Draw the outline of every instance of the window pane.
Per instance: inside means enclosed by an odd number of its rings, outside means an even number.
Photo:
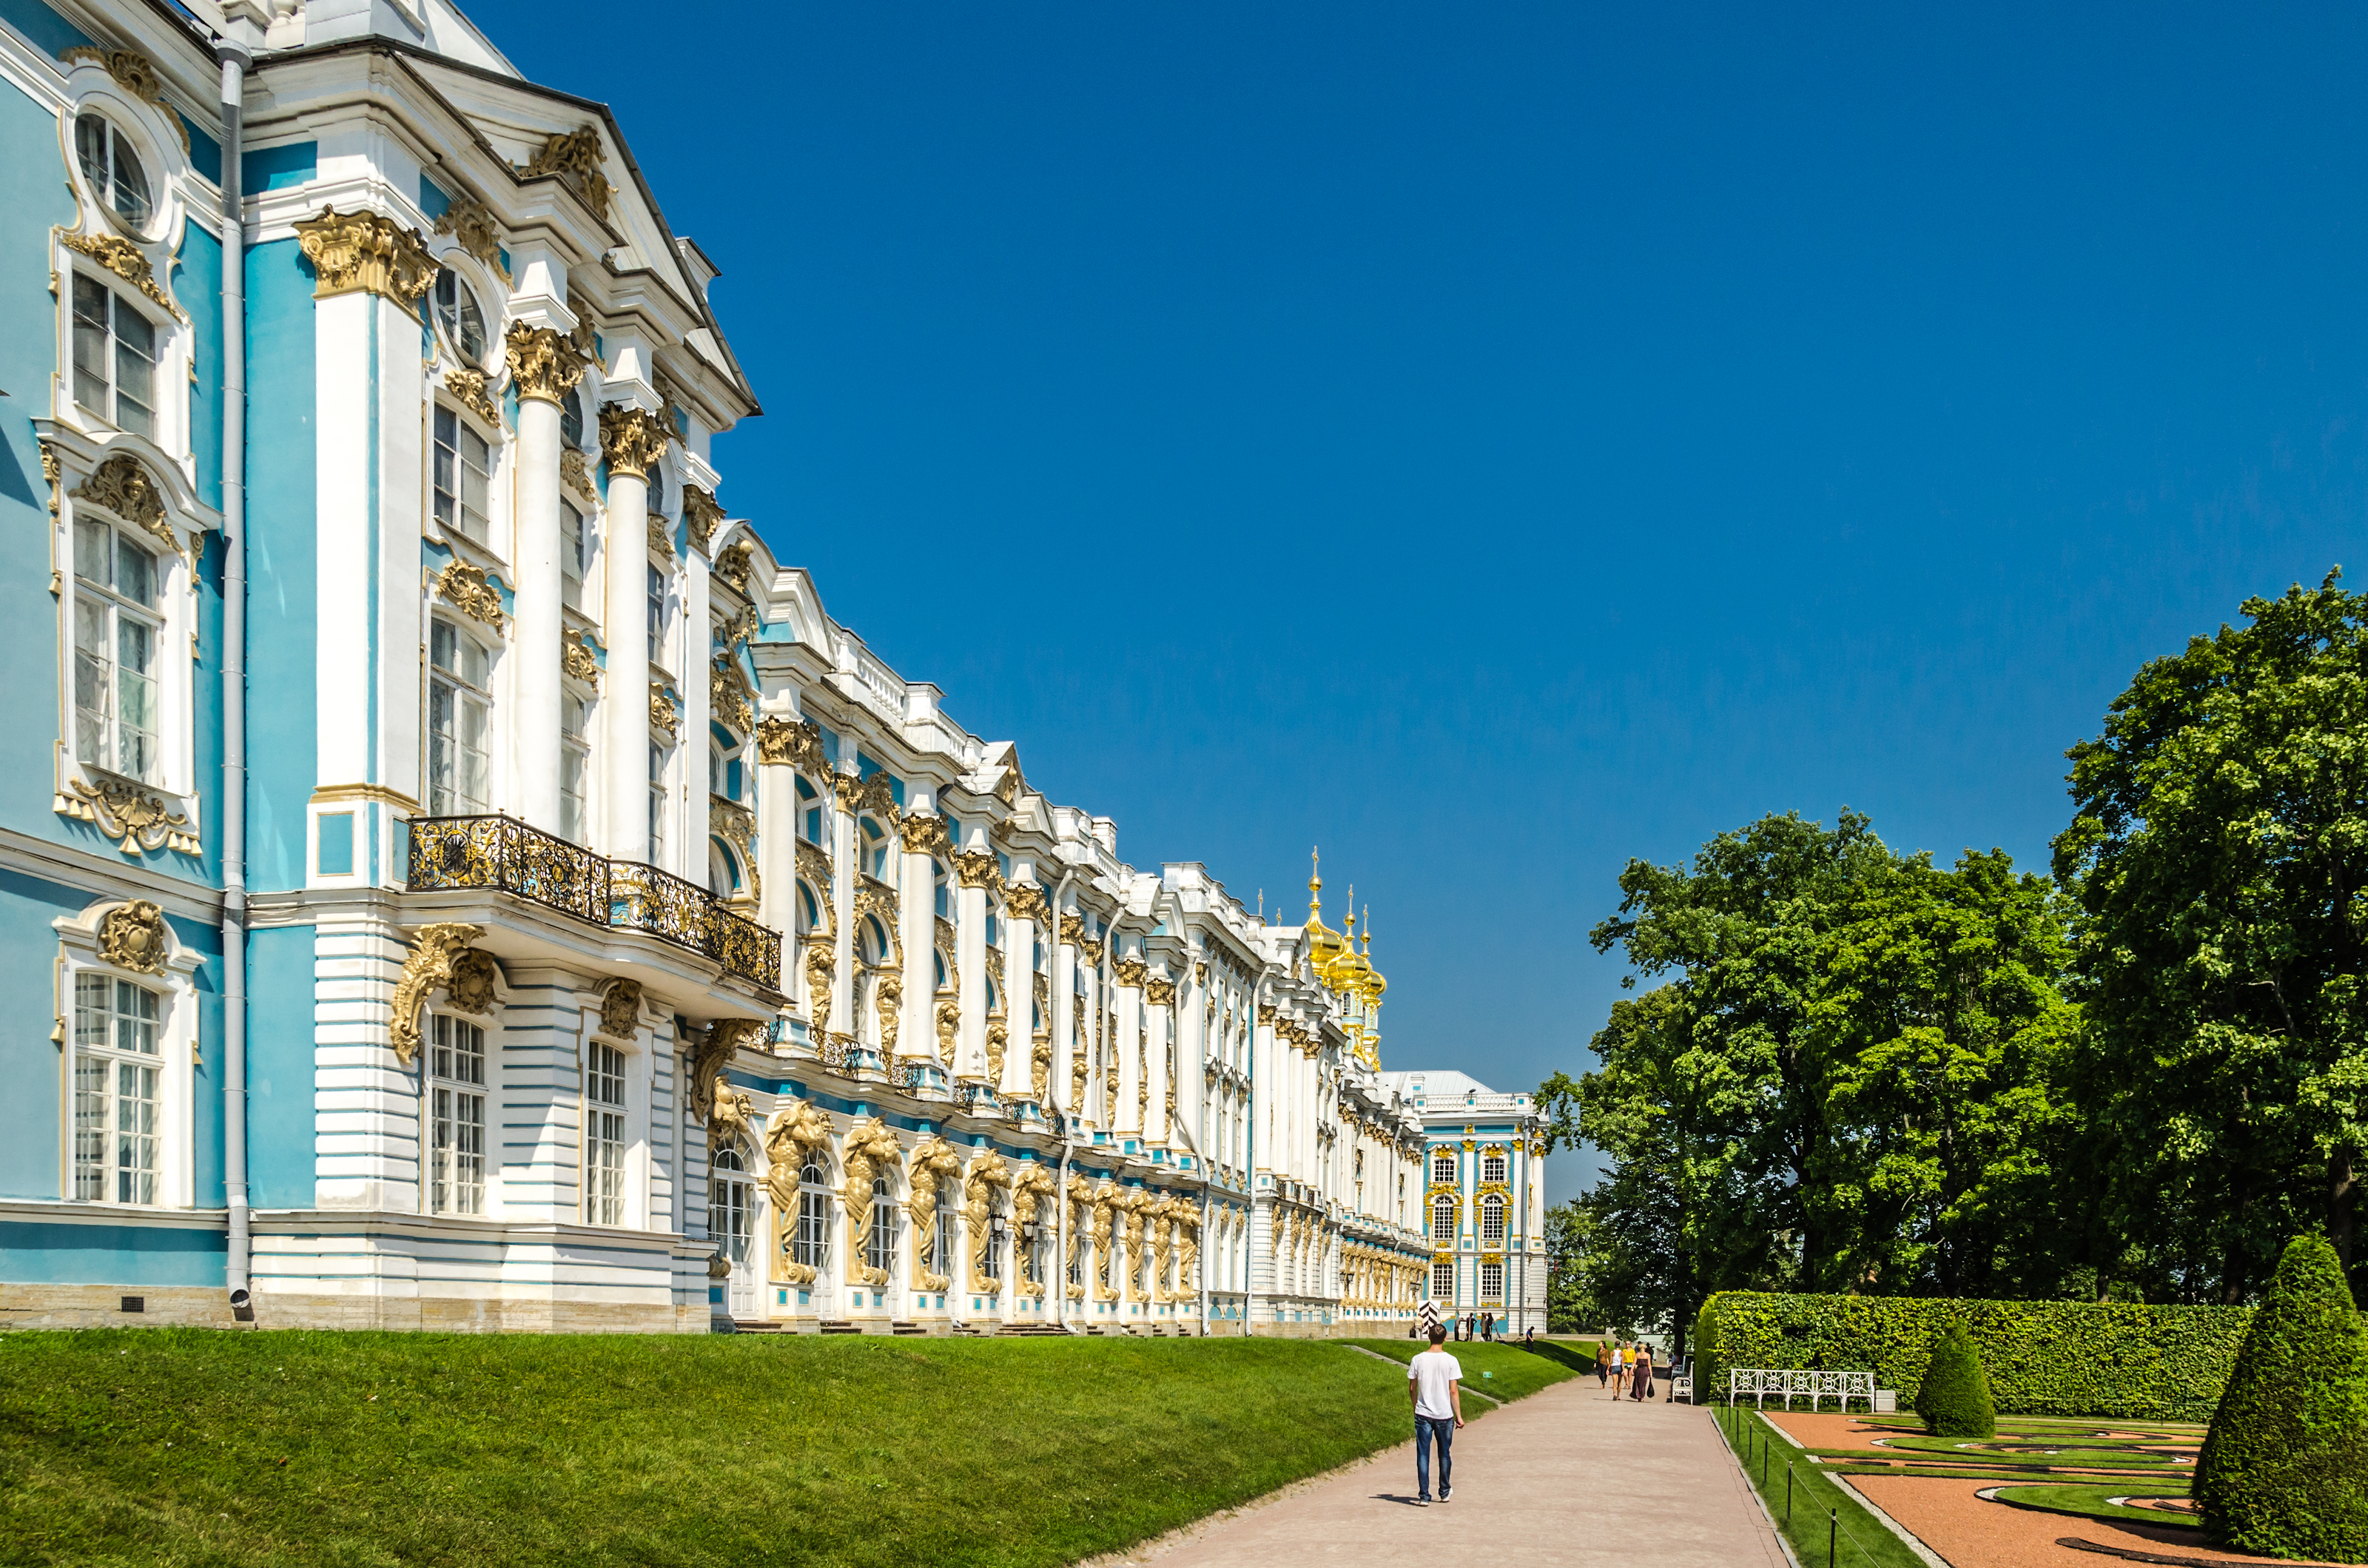
[[[458,477],[455,446],[457,436],[457,417],[450,410],[438,406],[434,413],[433,502],[434,516],[439,523],[452,527],[460,527],[457,512]]]
[[[117,401],[115,422],[125,430],[142,434],[154,434],[154,363],[155,357],[154,327],[119,298],[115,302]]]
[[[431,662],[436,667],[457,674],[456,664],[459,639],[457,631],[450,623],[438,620],[431,623]]]
[[[77,518],[74,530],[74,570],[77,577],[103,586],[108,584],[109,551],[112,531],[106,524]]]
[[[115,586],[120,593],[140,604],[153,608],[156,603],[156,574],[154,558],[129,540],[118,534],[116,543],[116,567]]]
[[[114,176],[111,199],[117,211],[134,225],[145,225],[153,210],[148,183],[142,168],[126,139],[119,132],[113,137]]]
[[[75,138],[77,155],[82,172],[94,189],[103,194],[108,190],[111,181],[107,164],[108,128],[104,120],[93,113],[77,116],[75,123]]]
[[[103,418],[111,417],[108,394],[109,380],[108,291],[90,278],[77,274],[74,279],[74,370],[75,403]]]

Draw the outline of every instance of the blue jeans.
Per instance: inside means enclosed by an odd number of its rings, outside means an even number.
[[[1452,1418],[1429,1418],[1417,1415],[1415,1447],[1419,1496],[1428,1500],[1431,1495],[1429,1482],[1429,1445],[1434,1437],[1438,1445],[1440,1494],[1445,1495],[1452,1488],[1452,1440],[1455,1424]]]

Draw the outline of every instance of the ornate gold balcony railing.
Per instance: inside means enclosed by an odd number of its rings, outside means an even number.
[[[781,937],[778,933],[746,918],[695,884],[649,865],[609,860],[504,814],[415,819],[411,822],[407,886],[412,892],[485,888],[516,894],[591,925],[640,931],[710,959],[771,993],[780,991]]]

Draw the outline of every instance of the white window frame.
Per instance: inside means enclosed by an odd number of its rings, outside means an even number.
[[[1454,1156],[1452,1153],[1441,1151],[1433,1153],[1430,1159],[1431,1185],[1450,1185],[1457,1181],[1457,1166]]]
[[[429,1009],[421,1049],[420,1131],[420,1212],[436,1217],[484,1218],[495,1213],[498,1095],[497,1057],[493,1029],[484,1021],[445,1006]],[[452,1168],[465,1171],[464,1132],[472,1126],[466,1113],[470,1099],[474,1099],[475,1173],[473,1202],[469,1201],[464,1182],[454,1182],[454,1196],[445,1196],[443,1176],[446,1150],[452,1150]],[[474,1036],[476,1076],[472,1082],[463,1067],[469,1034]]]
[[[751,1156],[745,1144],[736,1139],[719,1149],[709,1168],[709,1238],[719,1245],[719,1255],[736,1269],[746,1266],[756,1252],[759,1213],[759,1189]]]
[[[1434,1259],[1430,1271],[1430,1289],[1432,1300],[1452,1304],[1454,1298],[1454,1265],[1450,1261]]]
[[[199,1041],[195,978],[202,956],[184,947],[167,926],[166,949],[159,972],[142,972],[108,963],[101,956],[97,931],[108,915],[127,901],[111,895],[95,901],[77,915],[61,917],[51,923],[59,942],[53,1000],[58,1055],[58,1193],[81,1208],[148,1210],[189,1209],[194,1201],[195,1055]],[[77,1039],[77,983],[84,978],[128,981],[157,995],[155,1122],[157,1144],[154,1201],[128,1204],[117,1201],[111,1181],[104,1198],[77,1199],[75,1131],[76,1064],[83,1050]],[[97,1059],[114,1062],[120,1053],[103,1050]]]
[[[1505,1299],[1505,1265],[1501,1262],[1483,1261],[1479,1266],[1477,1300],[1482,1303],[1501,1305]],[[1493,1287],[1491,1278],[1492,1270],[1494,1275]]]
[[[1458,1216],[1456,1199],[1445,1194],[1434,1198],[1430,1202],[1429,1227],[1433,1243],[1451,1243],[1454,1240]],[[1445,1218],[1445,1228],[1442,1234],[1441,1224],[1442,1214]]]
[[[562,799],[561,836],[580,846],[589,846],[594,817],[594,772],[591,763],[593,735],[598,722],[594,701],[586,690],[571,681],[563,684],[562,703],[560,777]],[[572,733],[567,725],[570,714],[581,717],[581,727]],[[572,768],[578,788],[568,788]]]
[[[165,781],[167,665],[173,662],[170,619],[173,603],[173,567],[178,558],[148,530],[119,522],[94,506],[87,517],[78,512],[69,526],[69,574],[74,580],[71,639],[74,666],[69,677],[71,711],[68,742],[77,763],[154,788]],[[146,676],[153,728],[144,733],[150,756],[145,768],[124,765],[122,624],[127,619],[146,629],[152,644]],[[83,664],[86,657],[100,662],[97,756],[85,756]],[[127,548],[147,560],[154,598],[146,603],[123,591],[117,575]],[[83,543],[85,534],[99,540],[103,581],[85,574]],[[100,650],[85,652],[82,631],[86,616],[98,619]]]
[[[627,1225],[630,1199],[629,1052],[608,1040],[595,1039],[586,1044],[583,1070],[582,1111],[582,1219],[586,1225],[620,1229]]]
[[[832,1236],[832,1217],[837,1196],[830,1183],[828,1156],[820,1151],[808,1151],[801,1160],[797,1210],[787,1228],[791,1237],[791,1262],[814,1268],[818,1283],[829,1262]]]
[[[496,764],[501,751],[495,688],[502,644],[474,630],[462,617],[437,612],[430,617],[427,631],[427,656],[423,662],[421,734],[422,798],[431,816],[483,814],[494,811],[501,788]],[[481,705],[484,717],[484,798],[472,802],[463,792],[457,771],[450,797],[440,794],[437,779],[438,734],[435,717],[438,687],[450,687],[456,724],[450,742],[460,751],[466,752],[457,721],[472,703]],[[438,630],[448,630],[458,642],[474,647],[486,660],[483,684],[471,683],[464,669],[451,669],[436,662],[435,648]]]
[[[1481,1202],[1481,1241],[1483,1245],[1502,1245],[1505,1238],[1507,1205],[1504,1196],[1491,1193],[1484,1197]]]
[[[495,550],[496,503],[504,448],[499,428],[488,437],[478,415],[454,403],[438,399],[430,403],[427,443],[427,470],[426,489],[429,518],[442,538],[464,540],[480,550]],[[485,448],[480,518],[484,531],[472,533],[468,526],[468,462],[471,438]],[[439,471],[448,450],[452,463],[451,483],[449,489]],[[449,497],[450,517],[441,515]],[[449,420],[451,438],[446,442],[446,425]]]
[[[1508,1170],[1508,1157],[1503,1153],[1485,1153],[1482,1160],[1481,1179],[1483,1183],[1501,1184],[1507,1182]]]

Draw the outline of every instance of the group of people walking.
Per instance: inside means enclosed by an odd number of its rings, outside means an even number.
[[[1614,1400],[1624,1394],[1635,1403],[1657,1397],[1650,1346],[1640,1344],[1599,1345],[1594,1368],[1600,1385],[1611,1387]]]

